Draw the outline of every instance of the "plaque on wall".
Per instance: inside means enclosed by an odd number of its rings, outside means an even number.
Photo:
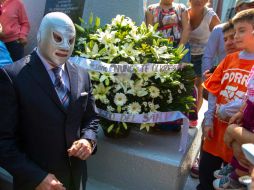
[[[46,0],[45,10],[44,15],[50,12],[56,12],[54,11],[66,13],[71,18],[74,23],[80,24],[79,17],[83,18],[82,17],[84,8],[85,0]]]

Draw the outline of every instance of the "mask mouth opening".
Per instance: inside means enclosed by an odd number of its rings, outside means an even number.
[[[69,56],[69,51],[65,50],[59,50],[54,53],[55,55],[55,56],[64,58]]]

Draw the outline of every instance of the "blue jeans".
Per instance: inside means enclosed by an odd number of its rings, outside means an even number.
[[[202,60],[203,54],[199,55],[192,55],[191,58],[191,63],[192,63],[194,67],[195,75],[198,77],[202,77],[202,68],[201,70],[202,64]]]

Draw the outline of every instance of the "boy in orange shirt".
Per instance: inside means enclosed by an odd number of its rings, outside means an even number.
[[[247,81],[250,71],[254,63],[254,37],[253,33],[254,17],[254,10],[249,10],[238,13],[233,19],[234,27],[236,32],[235,37],[236,47],[243,50],[238,52],[227,55],[223,61],[218,66],[210,78],[205,81],[204,86],[207,90],[217,98],[216,105],[219,106],[227,103],[239,98],[243,98],[246,91]],[[229,162],[231,159],[233,154],[231,149],[227,147],[223,140],[225,131],[228,125],[226,121],[219,120],[215,113],[213,120],[213,125],[204,125],[204,143],[202,149],[202,155],[199,167],[200,183],[197,187],[197,190],[213,190],[213,172],[221,167],[222,162]]]

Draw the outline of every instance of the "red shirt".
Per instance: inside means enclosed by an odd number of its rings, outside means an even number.
[[[0,17],[0,22],[2,25],[3,29],[4,37],[0,37],[0,39],[4,42],[9,42],[17,40],[21,38],[26,38],[29,32],[30,28],[29,22],[26,13],[23,3],[19,0],[6,0],[4,4],[3,2],[2,9],[2,14]]]

